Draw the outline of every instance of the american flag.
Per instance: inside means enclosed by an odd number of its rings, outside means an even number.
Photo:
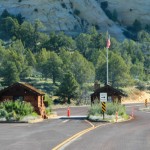
[[[109,48],[111,44],[110,39],[110,35],[109,35],[107,40],[106,47],[107,48]]]

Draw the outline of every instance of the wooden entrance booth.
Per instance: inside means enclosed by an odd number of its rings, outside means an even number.
[[[45,93],[26,83],[22,82],[18,82],[6,88],[1,90],[0,93],[0,102],[6,100],[16,100],[18,99],[23,101],[30,102],[37,114],[44,118],[46,118],[46,114],[44,102]]]
[[[121,90],[116,89],[109,85],[105,85],[104,87],[99,87],[95,89],[94,93],[91,94],[91,104],[92,104],[96,101],[94,100],[98,100],[100,103],[100,93],[107,93],[107,101],[110,102],[116,102],[121,103],[121,99],[123,96],[127,96],[120,91]]]

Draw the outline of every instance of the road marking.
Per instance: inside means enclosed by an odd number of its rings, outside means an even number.
[[[69,121],[70,120],[66,120],[62,121],[62,123],[65,123]]]
[[[58,145],[51,150],[59,150],[60,148],[68,143],[73,140],[79,137],[84,134],[95,127],[94,126],[91,122],[90,125],[93,126],[89,128],[84,130],[77,133],[71,137],[67,139],[63,142]],[[88,122],[89,124],[89,121],[85,121]]]
[[[127,106],[125,106],[129,108],[130,107],[137,106],[141,106],[143,104],[139,105],[137,105]]]
[[[29,127],[29,124],[13,124],[12,127],[21,127],[25,126]]]
[[[103,124],[96,126],[95,126],[90,122],[86,120],[86,122],[88,122],[92,127],[86,129],[77,133],[71,137],[67,139],[63,142],[58,145],[51,150],[57,150],[61,149],[61,148],[66,146],[68,143],[72,142],[76,139],[80,137],[88,132],[93,130],[97,128],[105,125],[112,124],[112,123]]]
[[[93,127],[95,127],[94,124],[93,125],[90,121],[86,120],[84,121],[88,123]]]

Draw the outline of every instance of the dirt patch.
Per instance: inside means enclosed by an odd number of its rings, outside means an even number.
[[[122,102],[123,104],[128,103],[144,103],[147,98],[148,103],[150,103],[150,91],[141,91],[135,88],[131,87],[124,90],[128,93],[128,97],[122,98]]]

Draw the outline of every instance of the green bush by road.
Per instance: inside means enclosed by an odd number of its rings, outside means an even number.
[[[12,101],[9,100],[8,102],[7,100],[5,101],[0,103],[0,118],[4,118],[8,121],[13,120],[20,120],[25,116],[29,115],[33,113],[33,108],[30,103],[26,103],[28,102],[18,100],[14,101],[10,100]]]
[[[126,119],[127,118],[128,118],[126,113],[126,109],[125,106],[118,103],[106,103],[106,110],[105,114],[111,116],[111,115],[115,115],[116,113],[117,112],[118,112],[118,116],[120,116]],[[90,108],[88,114],[88,116],[102,116],[103,112],[102,111],[102,107],[101,103],[95,103],[97,104],[93,104]]]

